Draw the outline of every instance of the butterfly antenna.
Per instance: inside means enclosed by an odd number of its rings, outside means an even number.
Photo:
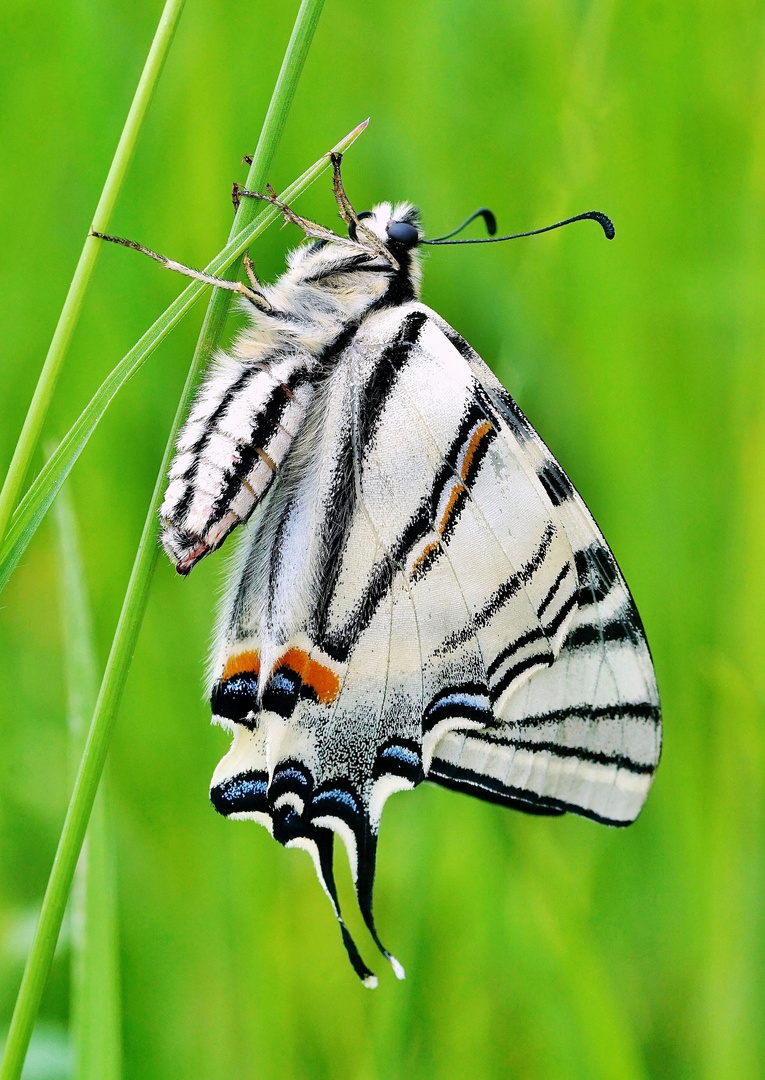
[[[421,243],[432,244],[442,243],[461,232],[474,220],[479,217],[483,218],[490,237],[495,236],[497,229],[497,225],[495,216],[491,210],[485,207],[478,209],[473,213],[460,225],[455,229],[441,237],[428,240],[421,241]]]
[[[362,916],[373,940],[383,956],[388,960],[397,978],[401,980],[405,979],[405,969],[395,956],[382,944],[377,932],[373,915],[373,889],[375,872],[377,837],[368,823],[363,840],[363,849],[359,852],[358,875],[356,885],[357,899]]]
[[[588,211],[542,228],[498,237],[493,235],[496,230],[496,221],[492,213],[484,208],[477,211],[462,225],[457,229],[441,238],[419,241],[425,245],[442,245],[477,244],[501,242],[518,238],[536,235],[557,229],[575,222],[583,220],[594,220],[601,226],[607,239],[612,240],[615,235],[615,228],[610,218],[604,213],[597,211]],[[489,238],[449,239],[460,231],[475,218],[480,215],[484,217],[490,234]]]
[[[319,855],[319,867],[321,882],[330,900],[341,931],[342,938],[350,963],[364,986],[374,990],[378,984],[377,976],[366,966],[352,937],[342,917],[333,873],[333,833],[326,829],[316,829],[317,835],[315,840]]]

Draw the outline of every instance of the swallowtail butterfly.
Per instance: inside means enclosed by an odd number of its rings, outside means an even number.
[[[248,260],[249,285],[212,281],[242,294],[252,321],[228,353],[216,355],[178,439],[161,516],[164,549],[183,576],[242,523],[250,521],[233,563],[215,640],[210,682],[213,719],[232,734],[232,745],[212,776],[211,800],[221,815],[263,823],[281,844],[308,849],[336,914],[351,962],[366,986],[377,984],[341,918],[332,869],[334,833],[345,843],[365,924],[400,978],[404,969],[380,942],[371,912],[376,846],[383,807],[390,794],[429,781],[528,813],[554,815],[570,811],[615,826],[634,821],[648,792],[660,753],[660,706],[651,659],[638,612],[609,547],[569,479],[507,391],[473,349],[440,316],[419,301],[421,229],[417,210],[407,202],[356,215],[345,193],[336,155],[334,188],[348,238],[299,217],[270,192],[265,197],[310,238],[289,255],[287,271],[270,287],[261,287]],[[607,217],[590,212],[607,233],[614,234]],[[192,277],[196,272],[140,249]],[[493,215],[479,210],[493,234]]]

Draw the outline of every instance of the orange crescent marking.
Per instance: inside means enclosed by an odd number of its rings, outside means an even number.
[[[448,523],[458,498],[464,489],[464,485],[460,483],[456,483],[451,493],[443,515],[438,527],[439,533],[443,533]]]
[[[340,689],[340,681],[338,676],[328,667],[311,658],[304,650],[293,647],[286,652],[278,661],[275,670],[286,666],[299,675],[303,683],[314,690],[320,703],[324,705],[330,705],[336,698]]]
[[[413,564],[410,574],[410,580],[412,580],[420,566],[432,551],[440,547],[440,541],[435,541],[427,544]]]
[[[493,425],[488,421],[484,421],[476,430],[473,434],[467,447],[460,472],[463,480],[467,477],[474,456],[480,444],[486,435],[493,429]]]
[[[228,658],[223,672],[222,679],[224,681],[238,674],[245,673],[258,675],[260,670],[260,661],[258,652],[254,650],[249,650]]]

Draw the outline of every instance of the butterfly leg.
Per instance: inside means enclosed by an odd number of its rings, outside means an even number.
[[[273,310],[271,305],[261,291],[256,279],[249,278],[254,287],[250,288],[239,281],[231,281],[200,272],[168,258],[131,240],[97,232],[92,230],[91,235],[103,240],[125,246],[144,254],[156,261],[166,268],[191,278],[238,294],[243,296],[262,311],[269,312]]]
[[[249,251],[245,251],[243,258],[244,268],[253,291],[260,293],[262,293],[262,287],[257,277],[252,259],[250,258]]]
[[[304,232],[307,237],[322,239],[348,245],[357,249],[361,246],[348,239],[338,236],[328,228],[296,214],[289,206],[278,199],[275,192],[271,186],[267,185],[266,194],[250,191],[234,183],[233,196],[236,201],[244,197],[254,198],[267,202],[277,208],[282,214],[286,223],[294,224]]]
[[[342,154],[332,152],[331,159],[333,170],[333,189],[341,218],[349,225],[354,224],[356,231],[356,235],[363,238],[367,245],[373,248],[377,254],[389,261],[396,269],[400,267],[388,249],[381,241],[364,223],[358,216],[351,203],[345,191],[341,170]]]

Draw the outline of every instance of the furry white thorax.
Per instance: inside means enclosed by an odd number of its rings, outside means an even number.
[[[348,269],[348,259],[368,250],[360,244],[307,241],[290,252],[287,259],[288,270],[271,285],[262,289],[265,297],[275,310],[273,315],[259,311],[245,300],[239,305],[251,318],[252,324],[238,336],[231,349],[231,355],[244,360],[263,362],[274,349],[293,349],[316,354],[329,345],[345,326],[361,318],[366,310],[383,295],[395,271],[382,256],[368,259],[357,273]],[[393,205],[386,202],[377,205],[363,222],[383,243],[387,243],[386,226],[391,219],[398,220],[413,213],[412,205],[406,202]],[[421,280],[420,258],[417,251],[411,251],[407,271],[415,296],[419,296]],[[293,318],[287,322],[278,313],[286,313]],[[328,276],[337,267],[337,276]],[[369,272],[374,267],[379,273]]]

